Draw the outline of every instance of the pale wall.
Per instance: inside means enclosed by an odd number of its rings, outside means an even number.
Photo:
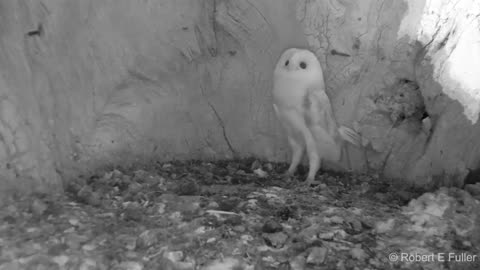
[[[0,135],[0,171],[3,189],[32,190],[57,190],[61,179],[100,165],[179,158],[227,158],[252,155],[273,160],[285,160],[288,156],[284,137],[272,112],[270,91],[272,68],[282,50],[294,46],[309,48],[317,53],[323,65],[327,86],[338,121],[361,132],[365,139],[366,149],[347,148],[354,169],[382,170],[387,176],[407,178],[421,185],[434,181],[460,181],[468,169],[479,166],[480,129],[478,123],[480,83],[472,70],[478,70],[479,54],[478,30],[480,7],[473,0],[459,1],[463,4],[449,8],[447,1],[349,0],[336,1],[276,0],[169,0],[157,1],[123,0],[28,0],[0,1]],[[43,29],[41,35],[28,36],[40,23]],[[422,123],[423,98],[429,117]]]

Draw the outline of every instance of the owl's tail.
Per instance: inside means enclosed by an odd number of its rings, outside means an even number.
[[[356,146],[361,146],[361,136],[357,132],[350,128],[344,126],[340,126],[338,129],[340,136],[342,139]]]

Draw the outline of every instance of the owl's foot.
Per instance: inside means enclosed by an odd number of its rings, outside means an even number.
[[[303,186],[309,187],[313,185],[318,185],[321,183],[318,181],[314,181],[316,180],[312,177],[311,179],[311,177],[307,177],[305,181],[303,182],[302,183]]]

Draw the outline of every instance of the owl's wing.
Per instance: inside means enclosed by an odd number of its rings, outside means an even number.
[[[325,130],[332,138],[334,138],[338,129],[336,121],[334,117],[333,112],[330,101],[328,97],[324,91],[320,89],[311,88],[310,90],[309,88],[305,97],[304,104],[306,108],[305,112],[307,121],[311,126],[319,126]]]
[[[306,122],[315,139],[317,149],[322,158],[326,160],[337,161],[340,159],[341,153],[341,148],[338,140],[339,138],[337,128],[337,124],[334,118],[329,98],[322,89],[316,88],[318,89],[309,89],[305,97],[304,104],[304,113]]]
[[[320,89],[309,89],[305,98],[305,104],[309,104],[305,111],[307,123],[310,122],[309,124],[311,129],[322,138],[326,138],[326,133],[334,141],[338,140],[338,136],[342,139],[354,145],[359,146],[361,145],[361,137],[357,132],[350,128],[344,126],[338,127],[336,120],[334,116],[330,101],[328,97],[324,91]]]

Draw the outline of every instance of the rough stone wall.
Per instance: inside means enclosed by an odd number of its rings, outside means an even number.
[[[297,19],[302,22],[310,48],[316,52],[323,64],[327,87],[339,122],[355,127],[364,135],[366,145],[364,155],[356,154],[357,149],[350,149],[356,164],[381,172],[390,177],[408,180],[417,185],[438,185],[461,184],[468,172],[480,167],[480,125],[478,119],[480,108],[480,78],[478,74],[480,62],[480,3],[474,0],[458,1],[388,1],[317,1],[299,1],[297,8]]]
[[[409,171],[410,178],[421,178],[434,183],[444,184],[460,182],[469,171],[480,168],[480,124],[478,120],[480,109],[480,79],[478,71],[480,67],[480,2],[472,0],[460,1],[430,1],[426,2],[419,26],[415,29],[408,25],[407,21],[416,16],[414,12],[402,21],[402,30],[399,34],[406,34],[411,41],[418,40],[417,45],[421,45],[417,53],[414,65],[415,75],[420,86],[431,121],[431,133],[421,157]],[[408,8],[414,9],[418,3],[411,1]]]
[[[281,136],[272,130],[277,124],[271,110],[270,100],[271,68],[278,54],[288,46],[306,45],[299,23],[295,23],[295,1],[226,1],[168,0],[161,1],[99,0],[77,1],[73,0],[15,1],[1,1],[1,66],[2,116],[0,156],[2,160],[2,189],[13,188],[25,191],[53,189],[44,183],[57,187],[70,175],[105,164],[119,164],[137,161],[148,161],[152,158],[164,160],[176,158],[225,158],[254,155],[271,158],[277,157],[283,143],[276,143]]]
[[[459,182],[469,170],[479,166],[480,128],[477,120],[480,107],[480,82],[474,71],[480,62],[478,32],[480,8],[474,0],[452,1],[342,0],[325,1],[321,0],[173,0],[151,1],[129,0],[19,0],[0,2],[0,173],[2,190],[58,190],[62,179],[98,165],[178,158],[224,158],[253,155],[273,160],[286,160],[288,154],[284,137],[272,111],[270,94],[272,69],[281,51],[292,46],[309,48],[317,54],[323,65],[329,95],[339,122],[356,128],[365,136],[365,149],[348,148],[350,163],[356,170],[379,170],[392,177],[407,178],[421,185],[436,182]]]

